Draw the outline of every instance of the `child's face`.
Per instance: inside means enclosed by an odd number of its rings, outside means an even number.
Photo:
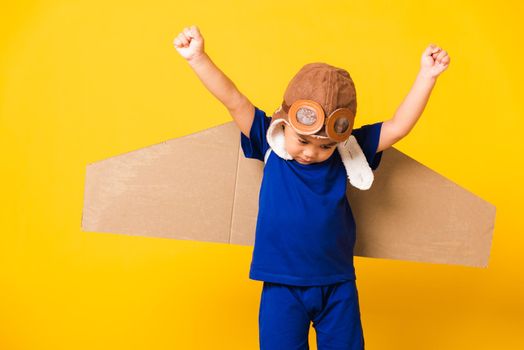
[[[324,161],[330,157],[336,149],[337,142],[335,142],[329,139],[317,139],[308,135],[301,135],[297,133],[290,127],[284,124],[285,146],[288,153],[298,162],[302,164],[310,164]]]

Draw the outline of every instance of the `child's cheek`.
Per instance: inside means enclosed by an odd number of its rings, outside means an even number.
[[[290,135],[289,134],[287,128],[286,129],[284,134],[286,151],[292,156],[296,153],[296,145],[295,147],[296,140]]]
[[[290,138],[286,138],[285,145],[286,143],[286,151],[292,156],[294,156],[295,155],[297,150],[296,148],[295,141]]]

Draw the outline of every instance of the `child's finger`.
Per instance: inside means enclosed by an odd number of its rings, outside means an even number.
[[[186,33],[185,28],[180,34],[181,37],[185,40],[189,41],[190,39],[190,38]]]
[[[183,32],[185,36],[189,39],[191,39],[193,36],[193,34],[192,34],[190,29],[187,27],[185,28],[184,28]]]
[[[447,54],[448,53],[444,50],[440,52],[439,53],[436,59],[437,62],[441,63],[443,56],[444,58]]]
[[[179,36],[179,38],[183,45],[185,45],[189,44],[189,41],[183,33],[182,32]]]

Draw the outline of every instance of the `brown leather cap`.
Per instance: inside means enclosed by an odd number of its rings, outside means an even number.
[[[290,107],[295,101],[302,99],[306,99],[314,101],[320,104],[324,110],[326,116],[329,115],[338,108],[349,108],[356,116],[356,92],[353,80],[350,75],[346,70],[321,62],[315,62],[304,65],[299,71],[291,80],[286,89],[280,111],[273,114],[272,118],[286,118]],[[319,135],[326,136],[325,127],[315,134]]]

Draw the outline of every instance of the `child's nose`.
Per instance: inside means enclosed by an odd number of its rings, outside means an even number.
[[[304,157],[308,159],[311,159],[315,157],[314,151],[308,148],[304,150]]]

